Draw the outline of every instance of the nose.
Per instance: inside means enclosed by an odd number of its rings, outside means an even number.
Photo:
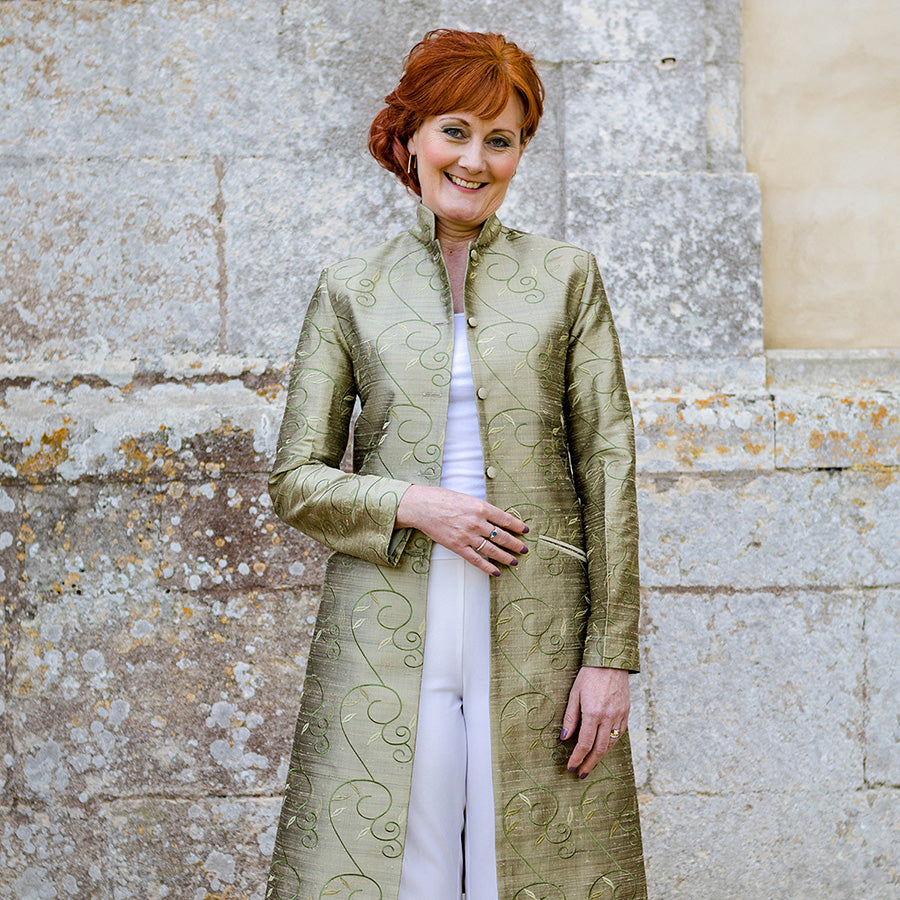
[[[479,142],[471,141],[465,148],[459,159],[459,164],[468,171],[474,174],[482,171],[485,166],[485,157],[483,148]]]

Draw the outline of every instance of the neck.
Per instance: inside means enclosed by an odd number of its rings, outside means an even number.
[[[473,228],[460,226],[440,219],[436,219],[435,232],[443,252],[452,252],[467,248],[470,243],[477,238],[481,230],[481,224]]]

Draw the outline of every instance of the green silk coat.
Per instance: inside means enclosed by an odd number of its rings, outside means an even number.
[[[594,256],[572,246],[508,229],[491,216],[471,246],[465,282],[465,311],[489,501],[527,522],[529,554],[491,580],[491,722],[499,897],[503,900],[638,900],[646,895],[635,786],[627,732],[585,781],[565,769],[574,741],[558,741],[569,689],[581,664],[638,670],[638,544],[632,420],[616,335]],[[398,894],[416,730],[431,541],[418,531],[394,529],[396,508],[408,484],[439,485],[454,334],[450,288],[430,211],[420,206],[418,227],[324,271],[302,326],[270,486],[275,509],[283,521],[332,548],[307,670],[266,900],[394,900]],[[357,397],[361,408],[353,430],[353,473],[339,469]]]

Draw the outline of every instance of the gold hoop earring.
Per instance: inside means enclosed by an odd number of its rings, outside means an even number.
[[[411,173],[411,169],[413,162],[415,158],[415,154],[409,154],[408,161],[406,169],[407,176]]]

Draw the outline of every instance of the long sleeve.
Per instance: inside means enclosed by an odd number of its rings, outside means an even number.
[[[338,468],[347,444],[350,422],[357,393],[353,365],[353,358],[329,295],[327,272],[322,275],[303,324],[292,369],[284,418],[280,430],[275,463],[268,483],[276,514],[285,522],[333,549],[378,564],[397,565],[410,531],[393,529],[399,501],[410,483],[382,476],[347,473]]]
[[[566,409],[573,470],[581,502],[591,599],[583,656],[583,665],[616,667],[635,671],[639,669],[638,640],[639,612],[638,531],[635,474],[634,429],[618,340],[596,262],[591,254],[583,293],[574,317],[568,355]]]

